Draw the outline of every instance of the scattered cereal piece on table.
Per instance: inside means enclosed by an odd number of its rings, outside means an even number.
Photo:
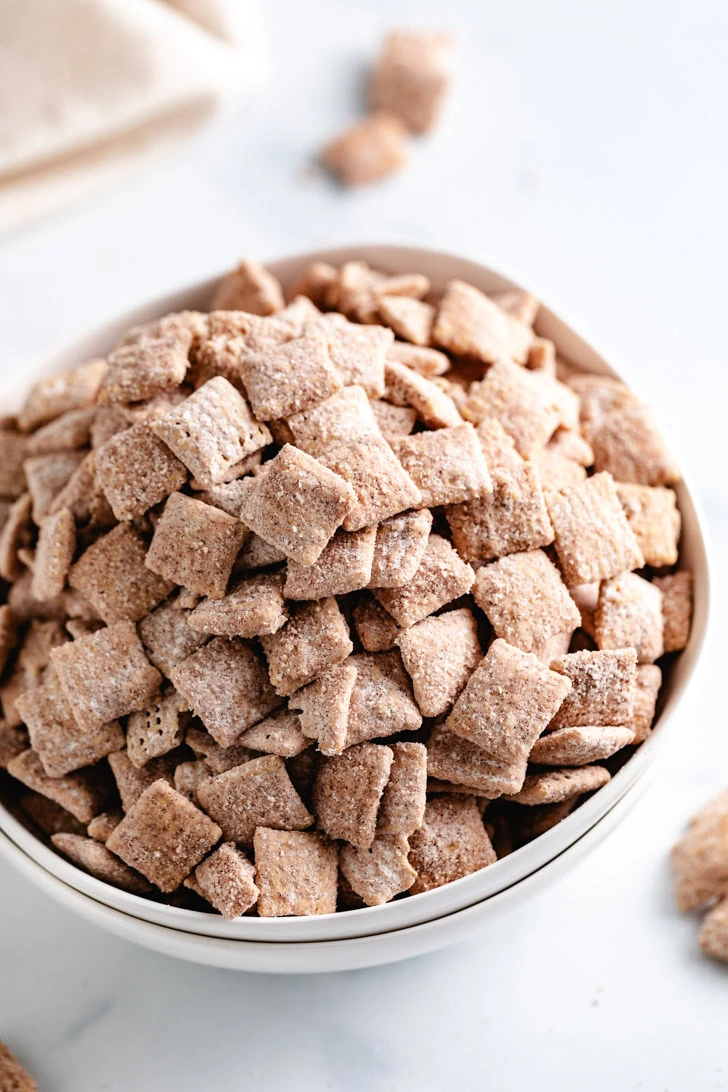
[[[0,1086],[4,1092],[38,1092],[37,1084],[27,1071],[18,1061],[6,1045],[0,1041]]]
[[[683,911],[694,910],[728,894],[728,795],[724,792],[693,818],[685,834],[672,850],[672,864],[676,897],[678,908]]]
[[[705,914],[698,937],[700,949],[705,955],[728,963],[728,899],[723,899]]]
[[[375,182],[402,168],[408,159],[407,138],[406,128],[401,120],[393,114],[381,111],[354,125],[332,141],[323,149],[321,160],[324,166],[346,186],[356,186]]]

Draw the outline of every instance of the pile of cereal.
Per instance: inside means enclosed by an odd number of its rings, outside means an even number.
[[[354,261],[336,269],[319,261],[308,267],[287,304],[278,280],[254,262],[244,262],[220,284],[209,313],[175,313],[130,331],[110,354],[34,384],[18,416],[2,420],[0,571],[3,580],[0,757],[4,800],[78,867],[129,892],[233,917],[323,914],[424,892],[483,868],[552,827],[609,778],[651,730],[666,656],[685,647],[691,627],[691,573],[677,568],[680,518],[671,486],[679,477],[644,405],[616,380],[574,372],[532,328],[539,304],[520,290],[487,295],[457,279],[436,299],[421,273],[391,276]]]
[[[728,789],[691,819],[687,832],[674,848],[672,858],[676,899],[678,908],[683,911],[706,911],[698,937],[701,950],[711,957],[728,963]]]

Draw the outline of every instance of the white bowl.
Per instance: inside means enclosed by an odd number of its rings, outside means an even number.
[[[692,680],[708,628],[709,568],[702,519],[686,482],[676,487],[683,522],[681,564],[695,572],[695,608],[691,641],[666,677],[660,700],[661,711],[653,734],[606,785],[552,830],[488,868],[440,888],[382,906],[317,917],[269,919],[245,917],[229,922],[216,915],[175,908],[132,895],[100,882],[69,863],[33,836],[0,803],[0,829],[36,866],[82,894],[128,916],[187,934],[268,944],[275,943],[342,941],[409,929],[481,904],[546,868],[599,823],[647,772],[677,727],[675,714]],[[489,293],[518,285],[481,264],[451,255],[418,248],[367,245],[313,252],[268,264],[288,289],[311,260],[323,260],[336,265],[356,257],[390,273],[418,271],[429,275],[435,291],[442,291],[449,280],[458,276]],[[17,406],[32,381],[108,351],[128,328],[173,310],[207,307],[216,280],[207,280],[147,304],[35,362],[22,373],[22,378],[4,386],[4,412]],[[554,341],[560,355],[585,371],[617,376],[601,355],[551,310],[542,304],[535,330]]]

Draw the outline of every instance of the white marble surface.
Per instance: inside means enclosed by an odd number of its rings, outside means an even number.
[[[709,517],[719,560],[728,544],[728,493],[722,452],[726,397],[724,311],[728,166],[723,135],[728,86],[724,57],[728,9],[717,0],[612,2],[515,0],[509,4],[311,0],[266,3],[274,75],[268,93],[167,162],[92,201],[0,242],[0,305],[4,369],[21,369],[29,356],[148,296],[230,264],[243,252],[271,256],[331,241],[407,239],[469,252],[526,279],[613,355],[657,405],[693,475]],[[720,631],[716,633],[694,715],[639,806],[579,870],[477,938],[435,955],[383,969],[307,979],[254,977],[182,964],[114,940],[62,911],[0,863],[0,1031],[52,1092],[267,1089],[276,1092],[473,1089],[698,1092],[728,1087],[728,1045],[725,1029],[728,970],[698,958],[694,922],[672,910],[666,853],[693,808],[728,781]],[[315,146],[353,115],[362,66],[388,23],[407,20],[451,26],[460,41],[457,88],[439,132],[415,149],[411,170],[375,189],[344,195],[305,168]],[[719,621],[726,592],[717,589]]]

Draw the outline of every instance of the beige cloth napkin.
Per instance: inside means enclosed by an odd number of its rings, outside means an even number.
[[[7,230],[79,197],[151,156],[157,156],[186,137],[225,105],[239,100],[262,81],[264,65],[254,0],[0,0],[0,231]]]

